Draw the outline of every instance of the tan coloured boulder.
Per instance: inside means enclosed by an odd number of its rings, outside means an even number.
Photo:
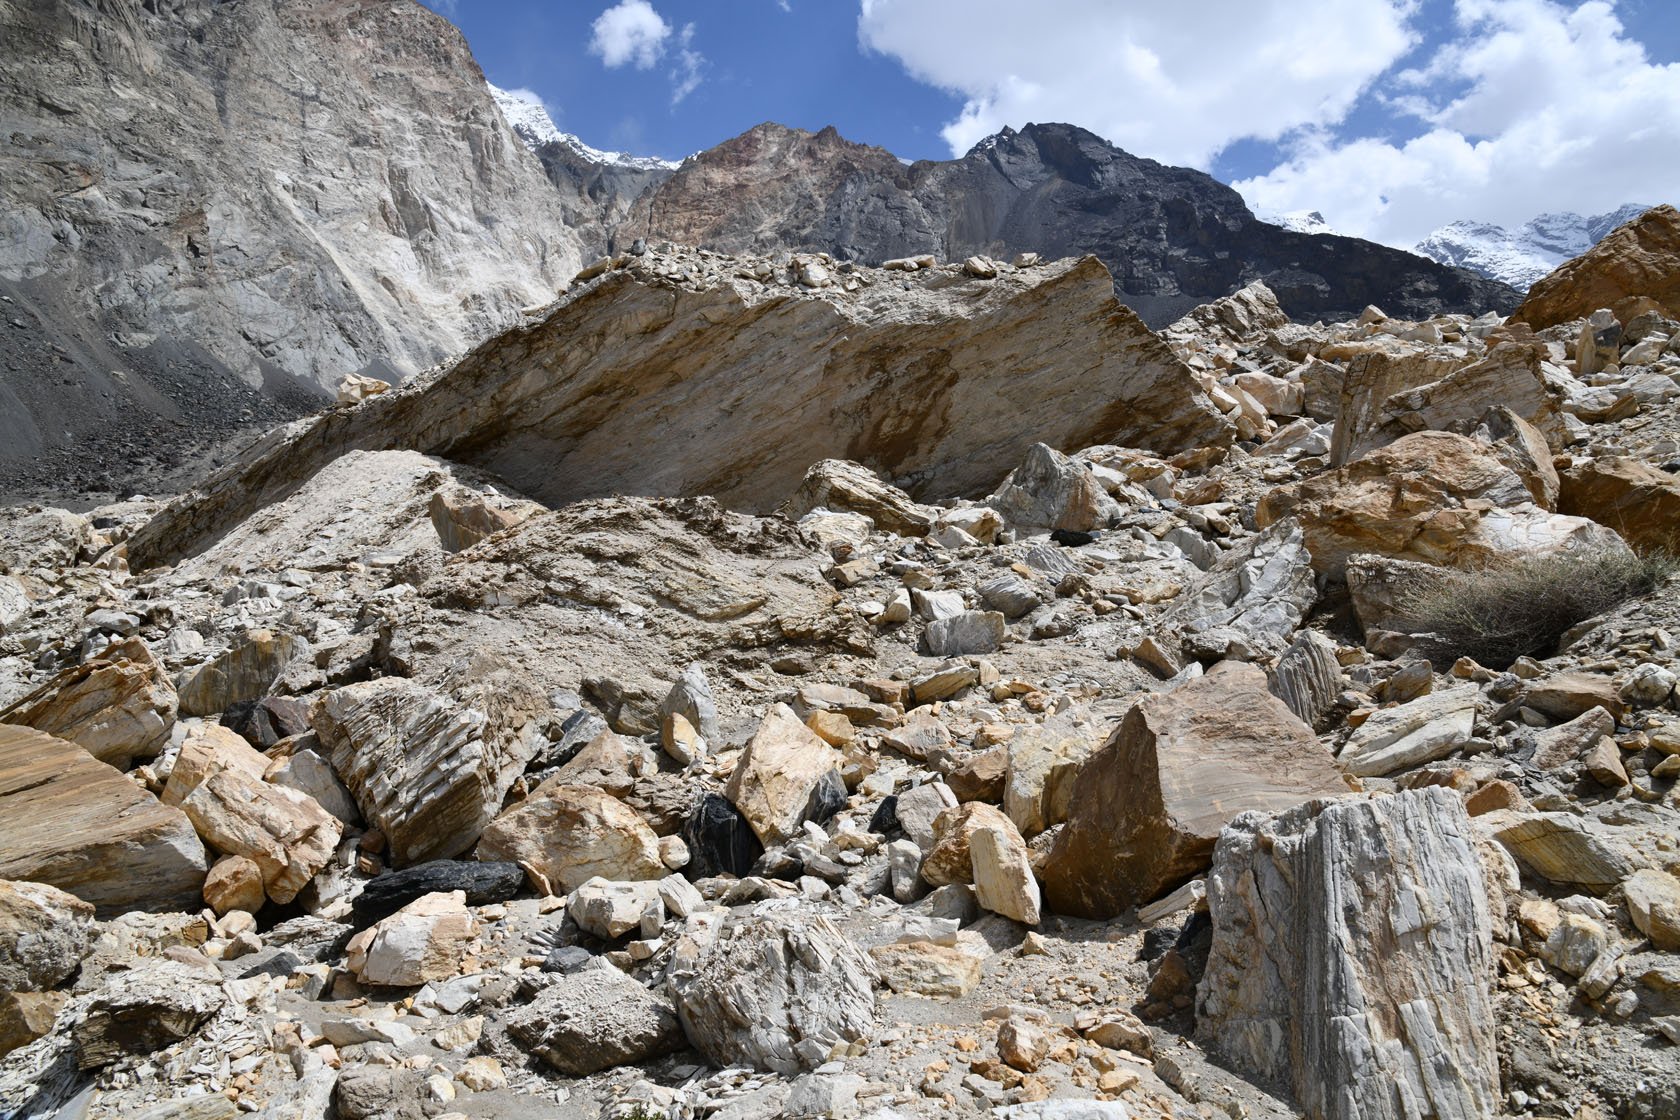
[[[65,670],[25,699],[0,713],[0,722],[19,724],[75,742],[99,760],[126,769],[133,761],[153,758],[168,744],[177,709],[176,693],[162,667],[141,639],[131,638],[116,644],[101,657]]]
[[[279,904],[289,903],[332,857],[343,825],[310,797],[295,790],[256,780],[237,770],[222,770],[208,776],[183,799],[180,805],[201,837],[220,852],[248,857],[258,865],[268,897]]]
[[[973,883],[974,877],[971,855],[971,840],[975,831],[983,828],[1014,829],[1013,822],[996,807],[980,802],[967,802],[941,812],[933,822],[934,843],[923,859],[919,873],[926,882],[935,887],[958,883]]]
[[[52,1028],[58,1015],[70,998],[69,992],[17,992],[0,990],[0,1058],[47,1034]]]
[[[1023,836],[1032,836],[1066,819],[1074,781],[1083,763],[1101,746],[1101,730],[1091,724],[1089,712],[1077,708],[1046,718],[1043,723],[1021,726],[1008,744],[1008,769],[1003,796],[1004,810]]]
[[[724,795],[744,815],[760,840],[766,847],[781,843],[793,835],[806,816],[813,794],[831,771],[837,773],[843,757],[809,730],[786,704],[776,704],[769,710],[741,756],[725,788]]]
[[[1680,552],[1680,479],[1638,459],[1616,456],[1584,460],[1570,467],[1562,476],[1558,504],[1560,512],[1589,518],[1616,531],[1639,553],[1658,551]]]
[[[1581,672],[1555,673],[1529,686],[1524,695],[1524,705],[1558,721],[1573,720],[1599,706],[1613,718],[1619,720],[1626,715],[1626,706],[1612,676]]]
[[[1027,925],[1038,925],[1042,912],[1041,891],[1032,870],[1026,847],[1019,834],[1012,827],[990,826],[974,830],[970,837],[970,853],[976,899],[983,908]]]
[[[205,852],[189,820],[180,810],[167,807],[134,782],[70,742],[25,728],[0,724],[0,821],[0,878],[50,883],[94,905],[102,918],[136,910],[197,910],[206,870]]]
[[[1405,436],[1340,468],[1268,493],[1257,506],[1256,519],[1263,527],[1288,516],[1300,522],[1315,571],[1341,577],[1350,554],[1369,553],[1455,567],[1478,566],[1521,554],[1544,554],[1577,547],[1625,548],[1616,535],[1587,520],[1550,514],[1532,505],[1527,485],[1486,444],[1450,433],[1427,431]]]
[[[1288,315],[1282,311],[1272,290],[1262,281],[1256,280],[1229,295],[1198,306],[1181,318],[1164,328],[1162,333],[1170,337],[1180,335],[1195,337],[1211,333],[1229,342],[1244,341],[1261,332],[1287,326],[1290,322]]]
[[[364,983],[383,986],[412,986],[459,976],[466,947],[477,933],[476,923],[466,904],[464,890],[427,894],[353,937],[346,947],[346,965]]]
[[[821,509],[859,514],[868,518],[878,529],[904,536],[926,536],[932,529],[939,511],[916,502],[901,490],[883,481],[870,469],[857,463],[841,459],[825,459],[811,465],[797,489],[779,511],[796,522],[814,510]]]
[[[1680,879],[1669,873],[1653,869],[1641,869],[1628,878],[1622,885],[1627,906],[1635,927],[1648,937],[1657,949],[1671,952],[1680,951]]]
[[[206,877],[203,889],[204,902],[219,916],[237,910],[255,914],[267,900],[262,870],[255,860],[243,855],[225,855],[213,865]]]
[[[477,859],[521,862],[539,871],[556,891],[570,892],[594,876],[621,882],[662,878],[666,874],[656,834],[633,810],[610,794],[590,786],[545,782],[532,795],[499,815],[485,828],[475,852]]]
[[[1221,827],[1246,810],[1278,811],[1310,798],[1345,793],[1348,788],[1333,758],[1307,727],[1267,690],[1266,673],[1250,664],[1225,662],[1170,692],[1137,702],[1100,750],[1090,758],[1075,781],[1068,822],[1051,847],[1042,867],[1045,899],[1051,912],[1106,918],[1156,898],[1206,869]]]
[[[189,728],[161,796],[164,804],[177,806],[208,777],[225,770],[235,770],[257,781],[262,781],[271,761],[232,730],[213,723],[196,723]]]
[[[958,998],[968,995],[977,985],[981,977],[981,960],[960,949],[927,941],[919,941],[872,947],[869,955],[884,984],[896,993],[942,998]]]
[[[310,655],[310,644],[300,636],[259,629],[248,631],[237,639],[231,649],[206,664],[185,672],[176,683],[181,714],[199,716],[219,714],[234,703],[261,698],[286,666],[295,659]]]
[[[1680,318],[1680,211],[1671,205],[1660,205],[1616,229],[1583,254],[1568,261],[1534,284],[1511,318],[1539,330],[1589,316],[1597,309],[1610,308],[1624,323],[1645,308],[1645,300],[1655,301],[1670,318]]]
[[[519,524],[540,508],[533,503],[525,503],[518,509],[501,508],[480,497],[463,494],[447,494],[439,492],[432,494],[428,510],[432,522],[444,551],[452,553],[460,551],[498,532]]]

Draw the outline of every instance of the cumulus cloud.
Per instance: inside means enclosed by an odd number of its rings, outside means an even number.
[[[683,27],[678,37],[678,55],[676,64],[670,71],[668,75],[672,84],[672,106],[678,104],[702,82],[702,71],[706,61],[703,55],[691,47],[696,25],[691,22]]]
[[[672,29],[659,15],[647,0],[622,0],[618,4],[603,11],[593,22],[589,51],[599,56],[606,67],[612,69],[631,63],[638,69],[652,69],[664,54],[666,42],[672,34]]]
[[[1607,212],[1624,202],[1680,201],[1680,65],[1652,65],[1640,44],[1628,39],[1610,4],[1593,0],[1572,10],[1546,0],[1460,0],[1455,9],[1457,39],[1423,67],[1396,75],[1396,108],[1418,120],[1426,131],[1403,142],[1308,133],[1290,146],[1287,159],[1270,173],[1233,184],[1256,206],[1285,210],[1312,205],[1340,231],[1408,247],[1448,220],[1463,218],[1516,224],[1547,211]],[[1446,97],[1431,96],[1431,89],[1452,89]]]
[[[1417,41],[1408,23],[1418,0],[1324,0],[1307,13],[1295,0],[1202,0],[1189,16],[1182,7],[1163,4],[1116,4],[1109,0],[1043,0],[1028,6],[1013,0],[861,0],[858,29],[862,47],[898,59],[913,77],[964,97],[961,113],[941,131],[954,155],[1004,126],[1061,120],[1089,128],[1129,151],[1167,162],[1206,167],[1220,150],[1239,137],[1275,140],[1304,126],[1330,126],[1341,120],[1371,83],[1407,53]]]

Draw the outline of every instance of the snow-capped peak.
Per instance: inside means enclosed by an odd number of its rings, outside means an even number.
[[[1324,218],[1320,212],[1315,210],[1297,210],[1256,215],[1261,221],[1296,232],[1311,234],[1332,234],[1336,232]]]
[[[1414,251],[1442,263],[1465,267],[1524,291],[1564,262],[1584,252],[1621,224],[1641,215],[1648,207],[1637,204],[1625,204],[1612,212],[1586,217],[1570,212],[1542,214],[1512,231],[1489,222],[1457,221],[1437,229],[1416,246]]]
[[[573,134],[561,131],[555,126],[541,102],[525,95],[523,91],[507,91],[486,82],[487,88],[515,134],[533,151],[547,144],[556,143],[568,148],[586,161],[623,167],[635,170],[674,170],[680,165],[676,162],[652,157],[638,157],[619,152],[603,151],[592,147]]]

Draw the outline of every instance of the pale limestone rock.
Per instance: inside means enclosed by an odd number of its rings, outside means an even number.
[[[1101,746],[1100,730],[1091,724],[1089,713],[1078,707],[1046,718],[1042,723],[1023,725],[1008,742],[1008,767],[1003,800],[1004,810],[1023,836],[1032,836],[1066,819],[1075,779],[1083,763]]]
[[[1483,814],[1475,819],[1527,869],[1554,883],[1578,886],[1602,894],[1612,889],[1635,870],[1636,858],[1627,845],[1596,821],[1563,813],[1539,813],[1505,809]]]
[[[210,774],[183,799],[180,805],[201,837],[220,852],[247,856],[259,866],[269,898],[278,903],[289,903],[332,857],[343,825],[306,794],[259,780],[231,768]]]
[[[371,397],[388,391],[391,387],[390,383],[379,379],[365,376],[353,372],[345,375],[336,388],[336,404],[341,405],[356,404]]]
[[[73,743],[24,728],[0,724],[0,819],[9,823],[0,833],[0,879],[48,882],[94,905],[102,918],[134,910],[197,910],[206,870],[205,851],[185,813],[166,806],[115,769],[95,759]]]
[[[1159,634],[1178,634],[1185,648],[1220,656],[1244,656],[1244,651],[1232,648],[1232,637],[1256,653],[1281,651],[1290,641],[1308,609],[1317,601],[1317,591],[1305,535],[1299,524],[1286,520],[1272,525],[1239,546],[1225,552],[1170,605],[1158,624]]]
[[[934,821],[934,842],[922,862],[920,872],[925,881],[935,887],[958,883],[972,883],[974,879],[971,851],[972,836],[978,829],[989,828],[1001,830],[1014,828],[1013,822],[997,808],[981,802],[968,802],[942,812]]]
[[[616,940],[639,926],[650,909],[664,905],[661,884],[651,881],[615,882],[597,876],[581,884],[572,893],[567,912],[581,929],[605,940]]]
[[[999,1028],[997,1039],[999,1057],[1011,1067],[1025,1073],[1035,1072],[1047,1057],[1051,1046],[1052,1036],[1044,1027],[1020,1015],[1009,1015]]]
[[[1680,951],[1680,879],[1669,873],[1653,869],[1640,869],[1622,883],[1625,900],[1634,925],[1649,938],[1657,950]]]
[[[1265,673],[1249,664],[1225,662],[1170,692],[1141,699],[1076,776],[1066,825],[1048,852],[1042,868],[1046,901],[1051,911],[1103,918],[1150,901],[1206,870],[1220,829],[1244,810],[1276,811],[1312,798],[1345,793],[1347,786],[1331,755],[1285,705],[1267,691]]]
[[[1299,719],[1310,726],[1316,726],[1319,719],[1333,707],[1341,690],[1342,675],[1335,645],[1316,630],[1303,630],[1280,656],[1268,674],[1269,690],[1281,699]]]
[[[1034,443],[1022,463],[987,500],[987,505],[998,512],[1006,522],[1025,532],[1046,532],[1053,529],[1088,530],[1106,528],[1120,515],[1120,506],[1108,495],[1087,464],[1067,457],[1043,443]]]
[[[1015,829],[991,826],[975,829],[970,836],[970,853],[976,898],[983,908],[1027,925],[1037,925],[1041,917],[1041,893],[1030,864],[1025,844]]]
[[[814,792],[831,771],[838,772],[842,756],[808,729],[785,704],[776,704],[769,710],[741,756],[723,794],[746,817],[758,838],[767,846],[778,844],[792,836],[806,817]]]
[[[163,804],[177,806],[208,777],[230,769],[257,781],[262,781],[271,761],[235,732],[214,723],[197,722],[189,726],[161,797]]]
[[[131,638],[116,644],[100,657],[65,670],[22,701],[0,713],[0,721],[24,725],[78,744],[99,760],[125,769],[136,760],[151,759],[168,744],[177,709],[176,693],[159,663],[141,639]]]
[[[506,1016],[507,1031],[519,1042],[560,1072],[578,1077],[621,1065],[649,1061],[683,1048],[684,1034],[668,997],[650,991],[636,980],[613,967],[592,967],[556,979],[529,1003],[512,1009]]]
[[[996,651],[1002,643],[1007,631],[1005,616],[995,611],[962,611],[947,617],[937,618],[929,623],[924,633],[924,640],[929,656],[950,657],[981,655]]]
[[[926,941],[919,941],[872,947],[869,955],[884,984],[896,993],[943,998],[957,998],[968,995],[977,985],[981,977],[982,967],[979,959],[957,948]]]
[[[363,983],[385,986],[413,986],[458,976],[466,946],[477,934],[476,922],[467,907],[465,891],[427,894],[353,937],[346,948],[346,964]]]
[[[878,529],[904,536],[925,536],[931,531],[941,511],[917,503],[902,491],[880,480],[874,472],[860,464],[841,459],[825,459],[810,465],[797,490],[779,510],[791,520],[799,521],[814,510],[823,509],[854,513],[867,517]]]
[[[570,892],[594,877],[625,881],[663,878],[666,870],[659,851],[659,838],[635,812],[617,798],[597,788],[551,780],[485,826],[476,850],[477,859],[521,862],[539,871],[556,891]]]
[[[1326,1119],[1492,1118],[1502,1110],[1491,985],[1495,970],[1484,875],[1460,797],[1438,786],[1388,797],[1313,801],[1275,815],[1249,812],[1234,820],[1220,837],[1208,883],[1214,940],[1197,999],[1197,1036],[1245,1071],[1290,1084],[1306,1115]]]
[[[89,950],[95,911],[92,905],[50,884],[0,880],[0,991],[37,992],[55,988],[75,971]]]
[[[1422,696],[1392,708],[1383,708],[1371,714],[1351,735],[1337,759],[1347,773],[1358,776],[1383,776],[1447,756],[1471,737],[1481,692],[1474,685]]]
[[[731,938],[714,940],[691,958],[673,961],[669,984],[683,1028],[691,1044],[719,1065],[742,1063],[788,1076],[825,1064],[841,1046],[869,1038],[877,1023],[874,986],[880,978],[872,962],[825,917],[786,913],[753,917],[735,926]]]
[[[299,749],[282,759],[270,763],[263,775],[264,780],[299,792],[311,797],[346,827],[356,826],[361,819],[356,803],[326,759],[313,749]]]
[[[198,716],[217,715],[236,702],[261,698],[281,673],[293,660],[310,656],[310,643],[300,636],[260,629],[247,632],[235,640],[233,647],[208,663],[186,672],[176,682],[180,714]]]
[[[76,1047],[75,1063],[83,1070],[99,1068],[130,1055],[146,1056],[186,1038],[227,1003],[227,994],[215,971],[167,960],[150,960],[112,978],[78,1010],[78,1016],[70,1031]]]
[[[942,781],[926,782],[897,796],[895,815],[905,835],[918,849],[918,857],[933,848],[936,838],[936,821],[944,812],[957,806],[957,799],[951,788]]]

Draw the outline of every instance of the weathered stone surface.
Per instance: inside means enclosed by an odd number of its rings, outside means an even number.
[[[39,992],[56,987],[76,970],[89,948],[89,936],[94,923],[94,906],[49,884],[0,880],[0,991]]]
[[[94,530],[89,519],[68,510],[53,507],[13,506],[0,511],[0,573],[22,575],[34,569],[58,570],[73,567],[81,553],[91,545]]]
[[[925,881],[935,887],[957,883],[972,883],[974,879],[971,852],[971,840],[975,831],[982,828],[1014,829],[1013,821],[994,806],[978,802],[967,802],[944,811],[934,820],[934,842],[922,862],[920,872]]]
[[[918,856],[932,849],[936,841],[936,822],[948,810],[957,807],[957,797],[944,782],[934,781],[923,783],[898,795],[895,802],[894,815],[906,838],[918,847]]]
[[[366,821],[384,833],[397,866],[460,855],[476,841],[517,774],[485,739],[486,715],[475,708],[461,707],[405,678],[384,678],[333,690],[317,705],[311,721],[338,774],[357,801]]]
[[[1176,634],[1184,645],[1200,654],[1210,652],[1201,647],[1214,646],[1214,656],[1238,656],[1280,651],[1287,645],[1318,595],[1306,536],[1300,525],[1288,519],[1272,525],[1239,546],[1225,552],[1171,604],[1158,625],[1159,634]],[[1235,644],[1246,646],[1247,650],[1230,648]]]
[[[1001,645],[1007,631],[1005,616],[997,611],[963,611],[959,613],[930,621],[924,633],[924,641],[928,654],[935,657],[951,657],[981,655],[993,652]]]
[[[241,855],[225,855],[208,870],[203,889],[204,902],[219,916],[238,910],[254,914],[268,901],[261,867],[251,858]]]
[[[1526,323],[1538,330],[1587,316],[1597,309],[1608,308],[1625,321],[1644,298],[1655,300],[1671,318],[1680,317],[1680,209],[1662,204],[1618,228],[1585,253],[1565,263],[1531,287],[1526,298],[1511,316],[1512,321]]]
[[[343,825],[306,794],[251,778],[235,770],[223,770],[209,775],[179,803],[201,837],[220,852],[250,857],[259,867],[270,900],[288,904],[332,857]]]
[[[66,992],[48,992],[6,991],[0,988],[0,1058],[47,1034],[53,1027],[57,1017],[70,997]]]
[[[1242,1069],[1290,1084],[1306,1115],[1318,1119],[1494,1117],[1502,1108],[1491,985],[1494,974],[1491,926],[1482,866],[1460,798],[1448,789],[1433,788],[1373,799],[1312,802],[1270,817],[1248,812],[1232,822],[1220,837],[1208,883],[1214,942],[1198,992],[1197,1035]]]
[[[746,817],[760,841],[767,846],[777,845],[793,835],[809,813],[814,795],[827,774],[838,771],[842,756],[808,729],[785,704],[773,704],[743,752],[722,794]]]
[[[980,981],[982,969],[979,959],[955,947],[921,941],[878,946],[869,949],[869,955],[884,984],[896,993],[945,998],[956,998],[968,995]]]
[[[129,1055],[147,1055],[186,1038],[227,1001],[216,973],[170,960],[148,961],[127,972],[115,974],[87,1004],[72,1029],[78,1066],[84,1070],[102,1067]]]
[[[427,894],[352,938],[346,948],[346,964],[363,983],[390,986],[411,986],[450,978],[460,973],[462,955],[477,931],[476,923],[467,908],[464,891]]]
[[[743,1063],[789,1076],[825,1063],[837,1046],[868,1038],[875,1028],[877,971],[869,959],[825,917],[782,914],[752,918],[735,926],[732,937],[715,941],[693,960],[674,962],[669,984],[686,1035],[695,1048],[719,1064]]]
[[[933,529],[938,511],[914,501],[900,489],[882,481],[871,469],[857,463],[839,459],[828,459],[811,464],[797,490],[779,510],[791,520],[798,521],[813,510],[820,509],[851,512],[865,516],[879,529],[905,536],[925,536]]]
[[[1042,868],[1046,900],[1051,911],[1106,918],[1158,896],[1205,869],[1220,829],[1242,811],[1283,809],[1310,798],[1340,794],[1348,789],[1333,759],[1307,728],[1266,687],[1265,673],[1251,666],[1226,662],[1167,694],[1148,697],[1136,704],[1075,780],[1067,825],[1057,837]]]
[[[1627,906],[1634,925],[1660,950],[1680,951],[1680,879],[1669,873],[1652,869],[1641,869],[1629,877],[1622,885]]]
[[[461,892],[468,905],[477,906],[507,901],[525,887],[526,874],[516,863],[437,860],[388,873],[369,881],[353,901],[353,921],[358,926],[364,927],[392,914],[428,894]]]
[[[1170,337],[1175,335],[1196,336],[1213,333],[1231,342],[1247,339],[1264,331],[1285,326],[1290,322],[1288,315],[1279,307],[1276,295],[1263,281],[1256,280],[1228,295],[1196,307],[1183,317],[1163,328],[1162,333]]]
[[[0,878],[50,883],[94,905],[103,918],[131,910],[196,910],[206,871],[205,851],[185,813],[165,805],[110,766],[97,761],[76,745],[26,728],[0,725],[0,817],[9,823],[0,833]]]
[[[1576,817],[1566,813],[1537,813],[1506,809],[1487,813],[1475,819],[1524,866],[1552,883],[1582,887],[1601,894],[1611,890],[1635,870],[1635,859],[1624,844],[1596,821]]]
[[[1616,531],[1639,553],[1680,550],[1680,478],[1630,457],[1609,456],[1585,460],[1570,467],[1562,476],[1558,507],[1562,513],[1589,518]]]
[[[645,915],[662,904],[662,889],[660,884],[645,880],[633,882],[615,882],[597,876],[578,886],[572,893],[567,912],[579,928],[603,940],[612,941],[639,927]]]
[[[1443,758],[1471,737],[1480,694],[1476,687],[1464,687],[1422,696],[1392,708],[1383,708],[1371,714],[1351,735],[1337,759],[1347,773],[1359,776],[1381,776]]]
[[[1364,631],[1395,630],[1410,623],[1408,603],[1412,596],[1436,584],[1441,575],[1439,566],[1417,560],[1409,560],[1367,553],[1355,553],[1348,556],[1344,573],[1356,615]]]
[[[137,759],[150,759],[167,745],[177,710],[176,693],[158,662],[141,639],[132,638],[118,644],[104,656],[67,669],[23,701],[0,713],[0,722],[21,724],[76,743],[101,761],[125,769]]]
[[[432,494],[428,509],[429,515],[444,551],[452,553],[458,552],[496,533],[519,524],[534,512],[532,508],[506,509],[493,505],[483,498],[441,493]]]
[[[1455,369],[1438,379],[1391,392],[1375,411],[1370,429],[1349,436],[1346,462],[1407,434],[1424,429],[1468,432],[1477,426],[1490,410],[1503,409],[1512,419],[1532,430],[1535,424],[1553,427],[1558,410],[1557,399],[1546,383],[1541,364],[1549,357],[1543,345],[1501,342],[1483,359]],[[1551,507],[1538,496],[1534,498],[1545,508]]]
[[[1565,723],[1542,731],[1535,736],[1535,749],[1530,761],[1537,769],[1554,770],[1576,761],[1599,740],[1614,733],[1616,720],[1602,707],[1596,705]]]
[[[196,723],[188,728],[161,796],[164,804],[177,806],[206,779],[214,774],[231,770],[261,782],[270,762],[266,757],[233,731],[216,724]]]
[[[970,855],[976,899],[983,908],[1027,925],[1037,925],[1041,916],[1041,892],[1030,863],[1026,847],[1018,832],[1013,827],[987,826],[973,830],[970,836]]]
[[[1110,275],[1096,260],[1085,257],[940,288],[876,284],[857,297],[838,286],[798,290],[738,279],[678,282],[630,268],[610,272],[564,299],[540,322],[485,342],[443,376],[422,378],[354,407],[330,412],[269,442],[160,515],[129,542],[130,563],[147,567],[197,550],[257,508],[278,499],[345,450],[408,447],[481,466],[550,507],[608,493],[710,494],[734,508],[769,509],[795,491],[811,462],[844,457],[912,483],[910,494],[971,494],[991,486],[1034,441],[1074,447],[1107,440],[1163,450],[1230,440],[1230,427],[1168,348],[1113,300]],[[695,443],[651,457],[644,450],[701,413],[724,418]],[[637,409],[610,406],[624,386],[637,387]],[[1012,415],[1011,435],[999,435],[998,410]]]
[[[650,991],[633,978],[613,967],[590,967],[555,980],[531,1003],[511,1010],[505,1020],[510,1035],[562,1073],[581,1076],[617,1066],[658,1058],[682,1048],[685,1043],[682,1027],[668,998]]]
[[[295,790],[312,798],[325,810],[349,828],[361,824],[360,812],[354,800],[325,757],[311,749],[299,749],[282,759],[269,764],[263,775],[264,780],[276,785]]]
[[[1284,702],[1298,719],[1312,727],[1333,706],[1340,691],[1342,676],[1335,645],[1317,631],[1305,629],[1280,656],[1268,674],[1269,690]]]
[[[1032,836],[1066,819],[1076,777],[1086,760],[1101,746],[1101,730],[1092,724],[1089,712],[1076,708],[1047,718],[1041,723],[1021,726],[1007,744],[1008,770],[1003,793],[1003,808],[1023,836]]]
[[[556,892],[569,892],[596,875],[620,882],[662,878],[665,873],[654,831],[622,801],[595,787],[548,782],[488,824],[474,852],[479,859],[527,863],[541,873]]]
[[[1043,443],[1034,443],[1022,462],[987,500],[987,505],[1003,516],[1007,523],[1024,532],[1046,532],[1056,529],[1087,531],[1109,527],[1121,512],[1119,504],[1110,497],[1087,463],[1071,459]]]
[[[1554,674],[1529,686],[1523,697],[1525,705],[1556,720],[1572,720],[1600,706],[1615,719],[1625,715],[1626,708],[1613,679],[1602,674],[1575,672]]]
[[[1351,553],[1371,553],[1450,566],[1471,566],[1523,553],[1546,553],[1579,546],[1625,547],[1614,534],[1585,519],[1549,514],[1533,506],[1522,478],[1502,463],[1489,446],[1451,433],[1428,431],[1411,434],[1335,470],[1268,493],[1257,508],[1256,520],[1264,526],[1286,516],[1300,520],[1315,571],[1341,577]]]
[[[232,648],[210,662],[182,675],[177,684],[181,715],[216,715],[236,702],[257,699],[264,695],[285,667],[295,659],[310,655],[310,645],[303,637],[267,630],[252,630],[236,639]]]

